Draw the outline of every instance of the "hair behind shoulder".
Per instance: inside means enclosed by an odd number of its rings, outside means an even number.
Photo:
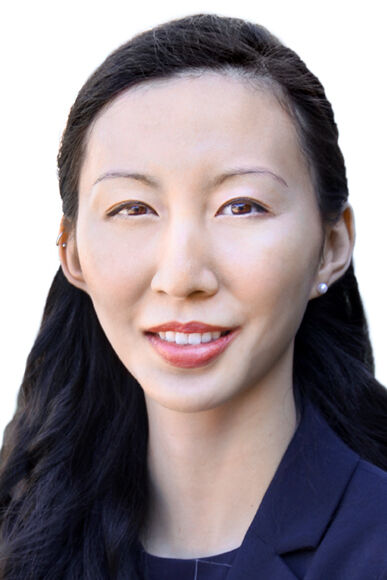
[[[0,476],[1,530],[0,565],[1,577],[14,579],[59,578],[113,578],[125,559],[125,569],[129,570],[132,563],[129,550],[122,551],[122,545],[129,547],[134,543],[146,513],[146,470],[147,422],[143,392],[136,381],[126,370],[113,351],[100,326],[90,299],[86,294],[70,285],[60,269],[53,282],[47,301],[40,331],[29,357],[19,396],[17,413],[5,432]]]
[[[28,359],[15,416],[6,431],[0,476],[1,523],[0,575],[7,580],[141,578],[141,573],[136,568],[136,540],[146,517],[148,505],[146,458],[148,428],[144,398],[141,387],[120,362],[102,331],[89,296],[69,284],[59,269],[49,293],[40,331]],[[70,223],[76,223],[78,183],[88,129],[95,118],[119,93],[141,82],[201,69],[223,71],[232,69],[243,75],[267,82],[294,119],[302,147],[309,164],[323,221],[333,221],[340,216],[348,195],[344,161],[338,145],[338,135],[332,109],[318,80],[306,67],[299,57],[261,26],[238,19],[205,14],[199,14],[166,23],[136,36],[109,56],[87,81],[72,107],[58,157],[59,179],[64,214]],[[345,275],[332,286],[327,294],[310,302],[296,337],[294,368],[295,388],[318,406],[329,423],[348,445],[366,459],[387,470],[387,391],[374,379],[372,353],[366,320],[352,264]]]

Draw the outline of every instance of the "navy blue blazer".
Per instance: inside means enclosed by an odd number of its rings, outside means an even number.
[[[387,580],[387,472],[362,459],[343,442],[329,426],[318,410],[308,399],[304,399],[302,418],[238,551],[226,580]]]

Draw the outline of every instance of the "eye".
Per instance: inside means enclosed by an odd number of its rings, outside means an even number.
[[[119,204],[108,211],[107,215],[110,217],[117,215],[124,216],[130,216],[145,215],[149,212],[146,210],[151,210],[151,213],[155,213],[151,208],[142,202],[133,201],[131,202],[124,202]]]
[[[224,205],[219,210],[216,215],[223,209],[228,208],[230,209],[230,211],[222,214],[225,215],[252,215],[257,214],[268,213],[267,209],[258,203],[248,198],[240,198],[231,201]]]

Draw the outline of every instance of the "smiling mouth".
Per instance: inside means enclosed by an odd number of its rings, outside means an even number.
[[[156,351],[165,361],[174,366],[185,368],[196,368],[210,363],[224,351],[239,333],[239,328],[222,332],[198,333],[187,334],[183,337],[179,336],[185,333],[176,333],[169,331],[165,333],[157,333],[145,332],[145,336]],[[165,337],[160,336],[165,334]]]
[[[170,331],[154,333],[156,332],[145,332],[146,335],[159,337],[163,341],[181,346],[196,346],[216,341],[221,337],[226,336],[232,332],[231,330],[199,333],[186,333]]]

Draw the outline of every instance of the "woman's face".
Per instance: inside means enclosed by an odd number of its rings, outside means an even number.
[[[237,78],[210,72],[198,77],[175,78],[139,85],[121,94],[97,119],[89,132],[85,158],[80,177],[79,209],[73,254],[78,285],[90,295],[100,322],[117,355],[142,386],[146,397],[170,409],[196,411],[221,405],[247,389],[259,387],[265,379],[291,360],[294,338],[309,299],[314,296],[323,238],[323,230],[315,196],[305,161],[301,153],[293,122],[269,90],[254,88]],[[157,336],[145,334],[148,329],[172,321],[183,323],[194,321],[235,330],[230,336],[215,343],[187,346],[167,343]]]

